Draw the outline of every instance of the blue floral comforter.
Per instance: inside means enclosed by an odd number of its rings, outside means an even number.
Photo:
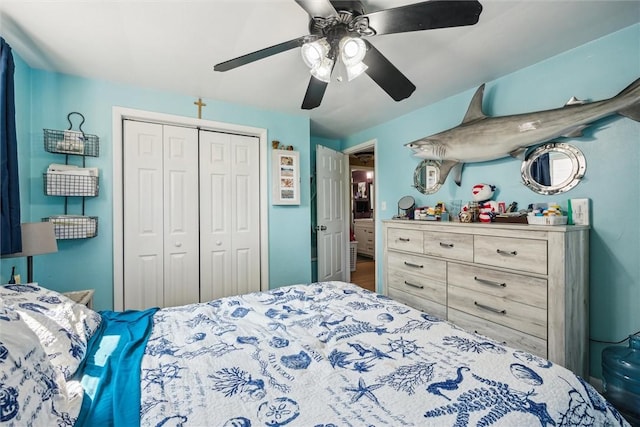
[[[627,425],[615,409],[589,385],[569,371],[546,360],[464,331],[451,324],[376,294],[340,281],[285,287],[267,292],[224,298],[210,302],[160,310],[156,314],[141,366],[141,425],[248,426],[478,426],[501,425],[510,426]]]

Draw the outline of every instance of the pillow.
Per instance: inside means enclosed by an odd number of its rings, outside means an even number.
[[[68,398],[65,381],[60,371],[54,368],[39,342],[38,338],[14,310],[3,305],[0,300],[0,424],[11,426],[38,425],[57,426],[74,424],[78,409],[71,409]]]
[[[19,313],[23,321],[35,332],[44,350],[49,357],[53,366],[62,372],[66,380],[71,378],[76,371],[86,352],[88,341],[100,324],[101,318],[99,314],[85,306],[77,303],[56,292],[39,287],[36,283],[19,285],[6,285],[0,288],[0,298],[9,307]]]

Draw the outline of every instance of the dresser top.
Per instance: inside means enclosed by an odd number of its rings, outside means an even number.
[[[585,230],[589,230],[590,226],[578,225],[539,225],[525,224],[503,223],[491,222],[493,223],[466,223],[447,221],[403,220],[383,220],[382,222],[389,225],[409,226],[410,227],[420,226],[422,228],[439,229],[444,231],[454,229],[465,229],[470,232],[474,232],[479,230],[485,232],[489,230],[497,230],[499,229],[517,231],[533,231],[556,232],[572,232]]]

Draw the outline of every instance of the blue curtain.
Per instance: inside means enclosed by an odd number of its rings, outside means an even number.
[[[541,185],[546,186],[550,186],[551,184],[550,168],[549,159],[549,155],[550,154],[546,153],[541,155],[533,162],[531,166],[532,178]]]
[[[0,232],[1,247],[0,256],[22,251],[19,189],[16,129],[15,123],[14,62],[10,46],[0,36],[0,209],[1,213]]]

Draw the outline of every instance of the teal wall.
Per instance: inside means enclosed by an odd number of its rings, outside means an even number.
[[[521,209],[530,203],[555,201],[566,208],[568,198],[588,198],[592,199],[590,243],[590,336],[596,340],[617,341],[640,329],[640,230],[638,218],[640,210],[640,123],[618,116],[603,119],[585,132],[585,137],[565,140],[581,149],[587,160],[586,176],[578,186],[566,193],[554,196],[545,196],[532,192],[521,183],[519,161],[511,158],[465,165],[461,187],[457,187],[450,177],[437,193],[426,197],[412,188],[414,169],[419,162],[403,144],[457,126],[461,122],[476,87],[464,92],[394,120],[352,135],[343,142],[342,149],[376,138],[378,142],[376,156],[378,169],[377,234],[378,259],[381,259],[381,219],[390,219],[397,211],[397,201],[404,195],[414,196],[418,205],[433,205],[438,201],[471,200],[471,186],[480,182],[497,185],[496,200],[517,201]],[[589,100],[606,99],[616,94],[640,76],[640,23],[509,75],[487,82],[484,103],[485,113],[493,117],[561,107],[572,95]],[[590,346],[591,374],[601,378],[601,351],[607,344],[592,342]],[[388,204],[386,211],[381,209],[381,202]]]
[[[14,50],[14,56],[19,64],[16,70],[16,110],[20,164],[21,198],[24,208],[22,214],[22,222],[39,221],[42,217],[64,213],[63,198],[45,196],[43,192],[42,175],[50,163],[64,163],[64,156],[46,152],[43,147],[43,129],[68,129],[67,114],[73,111],[81,112],[85,116],[84,131],[100,137],[100,157],[86,157],[86,165],[100,168],[100,193],[98,197],[86,199],[86,214],[99,216],[99,232],[97,237],[89,239],[58,240],[58,253],[34,257],[34,280],[54,290],[64,291],[95,288],[95,309],[111,309],[113,305],[113,190],[112,186],[113,144],[120,142],[112,140],[112,107],[116,106],[190,117],[195,117],[194,97],[87,79],[29,68]],[[269,230],[269,283],[271,287],[311,281],[311,264],[310,202],[308,191],[301,191],[301,204],[297,206],[272,206],[269,190],[268,226]],[[301,183],[309,183],[310,131],[308,118],[261,110],[205,99],[206,106],[203,110],[203,119],[267,129],[267,143],[271,151],[271,140],[276,139],[300,152],[301,164]],[[16,265],[26,282],[26,270],[24,260],[2,260],[0,280],[4,283],[8,280],[12,265]],[[70,198],[68,213],[81,213],[81,203]],[[79,124],[72,115],[75,130]],[[70,162],[78,164],[72,155]],[[269,155],[268,166],[270,171],[271,159]]]

